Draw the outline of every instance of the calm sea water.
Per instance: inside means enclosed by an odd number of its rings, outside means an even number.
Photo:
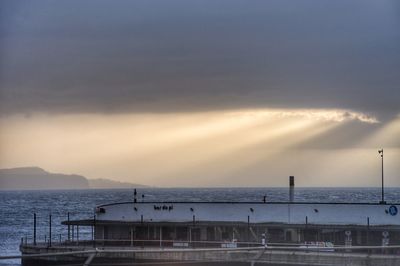
[[[60,224],[62,220],[67,220],[67,213],[70,212],[70,219],[79,219],[92,217],[95,206],[100,204],[133,200],[133,189],[124,190],[83,190],[67,191],[63,190],[55,191],[12,191],[0,192],[0,256],[19,254],[18,247],[22,237],[26,237],[31,241],[33,233],[33,213],[37,213],[37,235],[38,241],[44,241],[46,234],[48,238],[48,217],[51,212],[53,222],[52,235],[53,242],[59,241],[60,235],[65,240],[67,233],[67,227]],[[144,201],[262,201],[263,195],[267,195],[267,201],[288,201],[288,188],[228,188],[174,189],[138,189],[138,196],[145,195]],[[380,188],[295,188],[295,201],[302,202],[380,202]],[[400,202],[400,188],[388,188],[386,192],[386,201],[394,203]],[[82,228],[80,232],[80,239],[91,239],[91,234],[90,230]],[[0,261],[0,265],[19,265],[19,260]]]

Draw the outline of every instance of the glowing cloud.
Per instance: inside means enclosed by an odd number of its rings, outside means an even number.
[[[294,117],[313,120],[326,121],[340,122],[356,120],[367,123],[379,123],[376,117],[359,112],[352,111],[348,110],[336,109],[269,109],[265,110],[261,109],[254,110],[244,110],[243,112],[235,113],[234,114],[241,116],[265,117],[286,118]]]
[[[95,114],[67,115],[43,115],[37,114],[31,117],[14,116],[0,119],[0,142],[1,148],[0,167],[9,167],[35,165],[54,172],[78,173],[90,177],[104,177],[159,186],[185,186],[244,185],[244,180],[236,176],[246,170],[246,175],[252,176],[251,181],[245,179],[247,185],[280,185],[278,181],[271,179],[268,184],[261,177],[269,173],[278,175],[279,169],[287,169],[287,163],[294,158],[293,151],[299,144],[324,134],[344,123],[348,124],[356,121],[367,124],[374,124],[378,122],[376,118],[357,112],[345,110],[307,109],[246,109],[228,111],[193,113],[101,115]],[[276,162],[268,168],[252,167],[267,162]],[[279,154],[284,154],[282,161],[277,160]],[[299,168],[308,169],[307,164]]]

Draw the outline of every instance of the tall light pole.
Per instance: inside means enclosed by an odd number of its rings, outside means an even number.
[[[384,173],[383,156],[383,149],[379,149],[381,150],[378,150],[379,155],[380,153],[381,159],[381,163],[382,179],[381,195],[381,199],[380,204],[386,204],[386,202],[384,200]]]

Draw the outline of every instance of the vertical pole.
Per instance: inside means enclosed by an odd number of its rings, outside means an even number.
[[[96,232],[96,216],[94,213],[93,220],[93,247],[96,247],[96,234],[95,236]]]
[[[76,238],[76,239],[79,245],[79,225],[77,225],[76,228],[76,235],[77,233]]]
[[[305,220],[306,222],[304,236],[304,241],[307,242],[308,236],[307,238],[308,224],[308,216],[306,216]]]
[[[382,179],[382,186],[381,191],[382,197],[382,201],[383,205],[385,203],[384,198],[384,170],[383,155],[383,148],[382,150],[381,159],[381,163]]]
[[[70,219],[70,214],[68,211],[67,215],[68,227],[68,241],[70,241],[70,223],[69,225]]]
[[[51,247],[52,243],[51,244],[52,238],[52,216],[50,213],[49,218],[49,242],[48,246]]]
[[[36,213],[34,213],[34,225],[33,240],[33,244],[36,245],[36,222],[37,224],[36,217]]]
[[[195,215],[193,215],[193,229],[195,226]],[[196,243],[195,244],[196,240],[195,238],[193,241],[192,247],[194,248]],[[192,236],[191,234],[191,238],[194,238]]]
[[[247,219],[247,242],[250,242],[250,216],[248,216]]]
[[[382,172],[381,177],[382,181],[381,194],[381,202],[379,203],[384,204],[386,203],[384,199],[384,170],[383,153],[383,149],[379,150],[378,151],[381,156],[381,170]]]
[[[366,243],[367,241],[367,246],[369,246],[369,240],[370,226],[370,219],[371,218],[367,217],[367,236]],[[368,253],[370,253],[370,249],[368,249]]]
[[[138,202],[137,201],[137,191],[135,187],[134,192],[134,203]]]
[[[72,227],[72,242],[74,242],[75,235],[74,230],[75,226],[73,224]]]

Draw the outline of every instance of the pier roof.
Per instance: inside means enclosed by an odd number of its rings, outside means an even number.
[[[355,204],[345,203],[288,203],[230,202],[126,202],[102,205],[96,207],[96,223],[132,224],[151,223],[167,224],[176,223],[189,224],[193,223],[200,224],[226,224],[233,223],[237,224],[244,223],[276,225],[305,225],[303,224],[322,226],[369,226],[400,227],[400,215],[398,211],[400,205],[359,203]],[[74,224],[89,225],[95,221],[89,220],[74,221]]]

